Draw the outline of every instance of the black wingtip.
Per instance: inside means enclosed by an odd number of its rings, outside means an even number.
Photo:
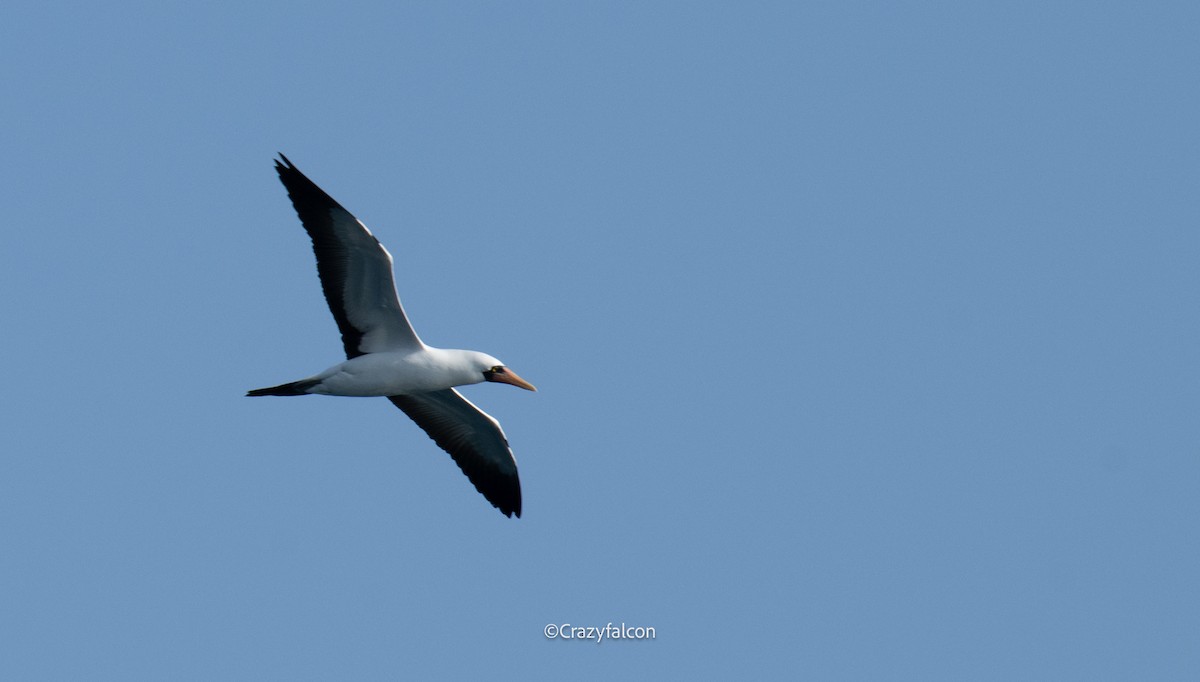
[[[302,221],[312,236],[310,224],[312,218],[308,211],[315,211],[325,214],[329,208],[345,209],[294,165],[284,154],[280,152],[279,159],[275,160],[275,169]]]
[[[471,482],[479,493],[499,511],[509,518],[515,516],[520,519],[522,510],[522,501],[519,480],[512,489],[507,489],[490,486],[481,486],[473,480]]]
[[[492,503],[494,507],[508,518],[513,518],[514,516],[519,519],[521,516],[521,506],[519,496],[516,501],[515,506],[511,504],[511,500],[497,501],[485,496],[488,501]]]
[[[522,511],[521,496],[518,484],[516,491],[509,491],[487,486],[482,487],[471,480],[474,487],[490,504],[507,518],[520,518]]]

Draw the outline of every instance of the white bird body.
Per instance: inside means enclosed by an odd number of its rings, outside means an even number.
[[[306,393],[334,396],[373,397],[416,394],[485,382],[483,372],[502,363],[494,357],[474,351],[425,347],[414,351],[396,351],[371,353],[346,360],[304,381],[316,382]]]
[[[248,396],[292,396],[313,394],[358,397],[385,396],[449,453],[482,495],[507,516],[521,515],[521,492],[515,459],[499,423],[456,392],[453,387],[489,381],[537,390],[493,357],[476,351],[436,348],[425,345],[410,326],[395,289],[391,255],[357,219],[280,155],[275,167],[304,226],[312,240],[323,291],[341,333],[347,360],[306,379],[248,392]]]

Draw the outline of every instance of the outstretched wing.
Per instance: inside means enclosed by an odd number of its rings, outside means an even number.
[[[320,279],[326,299],[341,333],[346,354],[350,358],[372,352],[422,348],[423,344],[409,323],[399,300],[393,277],[393,262],[389,253],[362,223],[298,170],[281,153],[275,166],[302,223],[312,240]]]
[[[499,423],[452,388],[433,392],[408,395],[389,396],[389,400],[402,410],[443,449],[448,452],[480,493],[506,516],[521,516],[521,494],[516,462]]]

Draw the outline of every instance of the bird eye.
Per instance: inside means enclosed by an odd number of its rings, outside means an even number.
[[[490,370],[492,373],[501,374],[505,373],[505,366],[495,366]]]

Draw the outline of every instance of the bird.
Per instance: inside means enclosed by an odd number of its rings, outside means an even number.
[[[247,397],[316,395],[385,397],[408,416],[453,459],[481,495],[507,517],[521,517],[521,491],[516,461],[499,422],[463,397],[454,387],[485,382],[504,383],[531,391],[538,390],[495,357],[478,351],[435,348],[422,342],[408,320],[395,287],[392,256],[366,226],[294,166],[281,152],[274,167],[313,245],[322,290],[342,337],[346,360],[308,378],[247,392]]]

